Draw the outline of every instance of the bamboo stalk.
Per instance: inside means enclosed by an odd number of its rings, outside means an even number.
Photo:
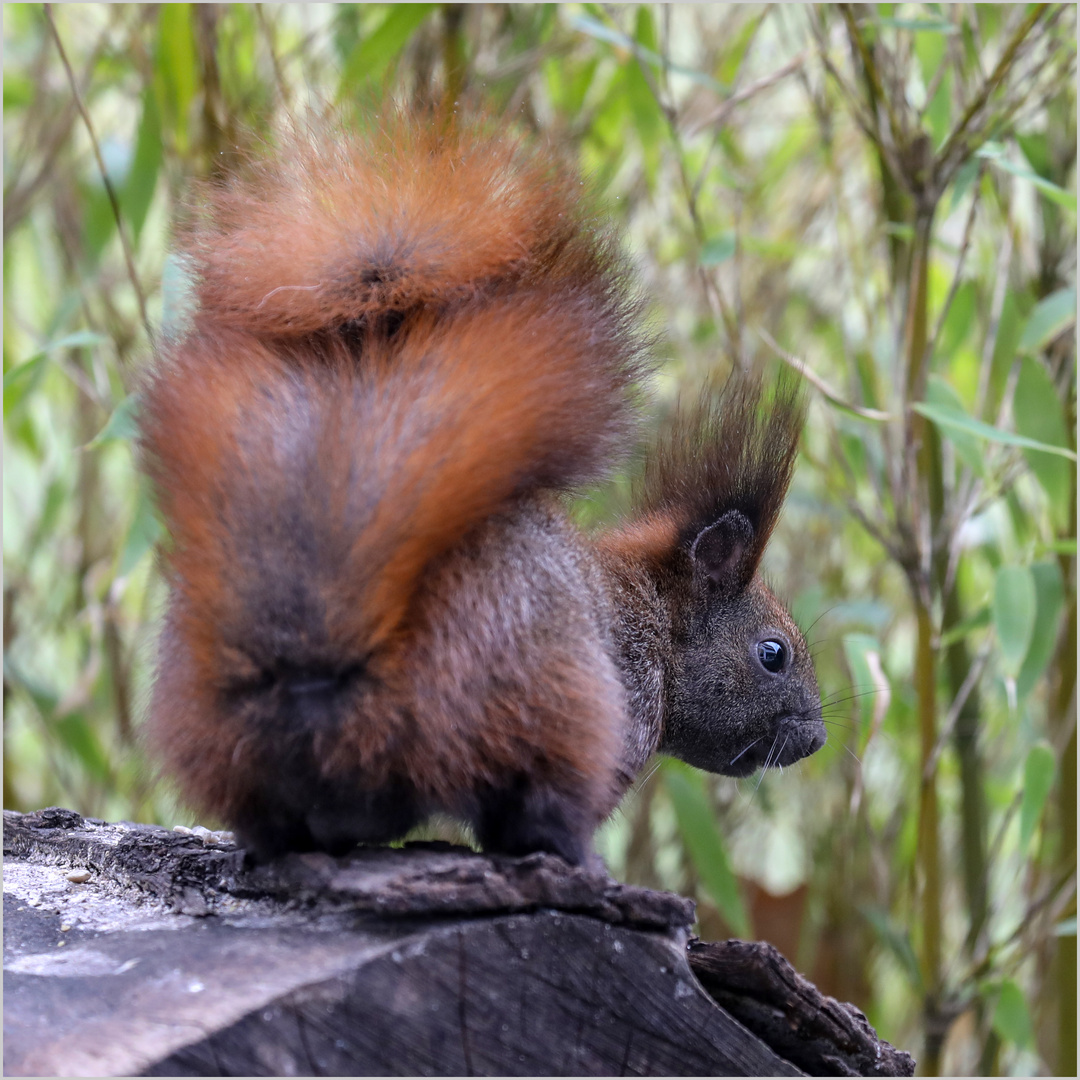
[[[937,775],[934,751],[937,739],[937,662],[932,604],[933,600],[932,549],[908,571],[917,624],[915,675],[920,740],[919,841],[916,860],[920,873],[920,904],[922,931],[920,963],[924,992],[925,1050],[920,1062],[924,1075],[939,1075],[941,1050],[948,1027],[941,1019],[942,911]],[[906,322],[906,402],[908,406],[924,397],[928,370],[928,267],[934,208],[932,201],[920,208],[916,218]],[[941,472],[940,449],[935,430],[923,417],[908,408],[906,446],[915,448],[918,483],[913,492],[912,521],[929,518],[921,532],[931,549],[944,502]]]

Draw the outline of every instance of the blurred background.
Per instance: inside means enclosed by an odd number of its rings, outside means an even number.
[[[701,937],[768,938],[826,992],[859,1005],[884,1037],[916,1054],[923,1074],[1076,1074],[1076,8],[1071,5],[275,5],[9,4],[4,9],[4,806],[21,811],[56,804],[108,819],[195,824],[146,766],[137,743],[162,588],[152,551],[161,529],[133,461],[137,379],[154,335],[183,305],[182,277],[169,259],[169,227],[191,177],[222,174],[284,114],[378,100],[484,102],[522,134],[538,133],[572,147],[619,221],[649,293],[665,365],[650,390],[660,409],[714,368],[766,359],[800,370],[812,403],[797,474],[765,571],[812,641],[831,736],[825,749],[799,766],[736,782],[666,762],[644,776],[599,840],[616,877],[697,897]],[[619,483],[578,507],[584,524],[606,519],[620,497]]]

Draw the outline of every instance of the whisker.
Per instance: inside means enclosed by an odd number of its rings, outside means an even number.
[[[645,787],[663,763],[663,759],[658,757],[647,773],[642,774],[629,789],[620,804],[620,809],[628,809],[640,797]]]
[[[828,608],[819,615],[810,625],[803,634],[804,638],[808,636],[810,632],[824,616],[837,609],[840,606],[839,603]]]
[[[776,751],[776,745],[780,734],[779,730],[774,737],[774,739],[763,765],[753,794],[756,796],[758,790],[770,765],[774,759],[774,751]],[[785,746],[787,740],[785,739]]]
[[[766,736],[761,736],[753,741],[747,746],[729,762],[729,766],[733,764],[754,746],[761,741]]]
[[[839,697],[832,699],[826,699],[822,704],[823,708],[833,707],[883,692],[885,688],[880,687],[872,690],[861,691],[844,697]]]

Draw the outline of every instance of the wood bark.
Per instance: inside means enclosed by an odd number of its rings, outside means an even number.
[[[359,850],[344,858],[295,854],[265,867],[246,868],[241,850],[212,833],[186,834],[131,823],[110,824],[56,808],[25,815],[4,812],[5,1075],[801,1075],[912,1075],[912,1058],[879,1041],[859,1011],[819,996],[771,947],[735,942],[688,948],[694,905],[683,897],[623,885],[545,854],[514,858],[484,855],[438,843]]]

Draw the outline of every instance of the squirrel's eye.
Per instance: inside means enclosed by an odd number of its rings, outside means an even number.
[[[787,652],[786,648],[781,642],[773,640],[767,640],[758,643],[757,648],[758,659],[764,668],[771,673],[778,673],[784,668]]]

